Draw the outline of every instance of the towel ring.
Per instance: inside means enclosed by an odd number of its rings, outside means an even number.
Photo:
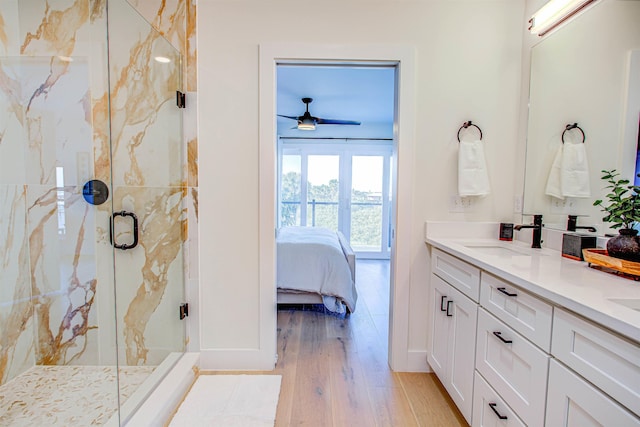
[[[574,129],[578,129],[582,135],[582,143],[585,143],[586,137],[584,131],[579,127],[577,123],[573,123],[575,124],[567,124],[564,131],[563,131],[561,139],[563,144],[565,143],[564,137],[566,132]]]
[[[480,134],[480,140],[482,140],[483,136],[482,131],[477,125],[472,123],[472,121],[468,121],[464,123],[463,124],[459,129],[457,135],[458,142],[461,142],[460,135],[460,131],[461,133],[462,129],[466,129],[472,126],[476,128],[477,128]]]

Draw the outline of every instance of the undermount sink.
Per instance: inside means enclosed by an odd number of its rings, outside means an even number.
[[[534,254],[541,254],[539,251],[534,249],[521,247],[516,247],[500,242],[493,242],[489,243],[472,243],[464,244],[465,247],[481,253],[487,255],[503,257],[524,256],[531,256]]]
[[[640,311],[640,299],[635,299],[631,298],[631,299],[610,298],[609,301],[625,306],[632,309],[636,311]]]

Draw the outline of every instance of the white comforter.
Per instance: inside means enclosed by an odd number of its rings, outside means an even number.
[[[284,227],[279,230],[277,240],[277,287],[282,290],[316,293],[322,295],[325,304],[331,311],[344,312],[341,302],[345,304],[351,312],[355,311],[357,294],[348,263],[339,241],[336,233],[328,229],[313,227]]]

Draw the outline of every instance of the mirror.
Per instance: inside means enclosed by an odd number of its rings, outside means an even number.
[[[568,215],[578,215],[578,225],[596,226],[598,236],[610,232],[606,224],[602,223],[603,212],[592,204],[597,199],[603,199],[607,192],[601,179],[603,169],[615,169],[632,182],[635,172],[638,141],[640,106],[640,0],[602,0],[576,18],[536,44],[531,50],[531,72],[523,214],[543,214],[545,227],[566,230]],[[581,198],[573,197],[558,198],[547,195],[547,181],[564,135],[565,144],[582,144],[582,136],[578,128],[565,131],[566,125],[576,123],[584,133],[584,149],[588,163],[588,177],[581,182],[581,187],[590,186],[590,197]]]

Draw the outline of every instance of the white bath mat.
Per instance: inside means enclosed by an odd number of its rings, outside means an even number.
[[[170,423],[172,427],[216,426],[233,427],[251,427],[274,426],[275,418],[280,389],[281,375],[200,375],[187,395]]]

